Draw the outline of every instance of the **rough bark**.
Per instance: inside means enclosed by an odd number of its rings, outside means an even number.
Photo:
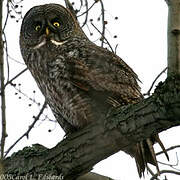
[[[89,172],[91,173],[88,173],[78,178],[77,180],[114,180],[108,177],[103,176],[95,173]]]
[[[166,0],[167,3],[169,8],[168,19],[168,74],[180,74],[180,0]]]
[[[106,119],[91,124],[66,138],[58,144],[53,149],[47,149],[43,147],[27,147],[22,151],[20,151],[4,161],[5,172],[8,174],[21,175],[29,174],[37,178],[41,174],[55,175],[61,177],[66,180],[71,180],[90,171],[96,163],[121,150],[126,151],[127,148],[144,139],[152,135],[175,126],[180,125],[180,76],[177,76],[166,79],[165,83],[160,83],[154,94],[150,97],[137,104],[125,106],[117,109],[111,110],[107,115]],[[118,163],[122,163],[120,159]]]

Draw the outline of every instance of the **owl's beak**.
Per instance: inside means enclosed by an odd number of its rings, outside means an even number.
[[[50,32],[47,26],[46,28],[46,35],[48,36]]]

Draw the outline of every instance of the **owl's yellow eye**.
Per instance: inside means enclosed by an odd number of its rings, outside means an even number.
[[[35,31],[39,31],[41,28],[41,26],[40,25],[36,25],[35,27]]]
[[[58,22],[53,22],[53,26],[58,27],[60,27],[60,23]]]

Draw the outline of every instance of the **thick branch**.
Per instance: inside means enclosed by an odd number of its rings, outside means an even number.
[[[168,74],[180,74],[180,12],[180,0],[166,0],[169,8],[168,19]]]
[[[115,110],[113,110],[108,114],[106,119],[101,121],[97,121],[69,136],[52,149],[40,148],[40,152],[37,148],[26,148],[10,158],[7,158],[4,163],[6,173],[12,173],[17,175],[23,175],[28,173],[36,176],[39,174],[53,174],[62,176],[66,180],[71,180],[90,171],[96,163],[121,150],[126,151],[128,147],[133,145],[138,142],[149,137],[153,134],[155,134],[172,127],[180,125],[180,77],[168,79],[165,83],[161,83],[153,95],[149,98],[144,100],[138,104],[125,106]]]
[[[103,176],[95,173],[89,172],[91,173],[88,173],[76,179],[79,180],[114,180],[108,177]]]

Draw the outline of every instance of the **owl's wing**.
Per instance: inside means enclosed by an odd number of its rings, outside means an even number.
[[[115,104],[123,104],[134,103],[143,97],[140,92],[140,88],[137,83],[138,79],[137,75],[133,71],[123,60],[111,52],[103,48],[93,45],[86,47],[86,57],[80,57],[76,59],[72,59],[72,69],[73,73],[70,79],[72,83],[80,89],[86,91],[93,90],[99,92],[107,93],[108,97],[108,102],[115,106]]]
[[[138,77],[130,67],[120,58],[114,54],[105,49],[95,46],[89,46],[86,51],[86,58],[72,59],[73,68],[72,66],[73,72],[71,78],[71,83],[78,88],[83,91],[89,92],[90,91],[102,92],[102,94],[107,94],[107,98],[106,100],[110,105],[114,106],[130,104],[140,101],[143,97],[140,91],[140,88],[138,84]],[[148,162],[156,166],[158,171],[159,170],[153,146],[154,143],[157,142],[159,143],[165,154],[168,158],[167,152],[166,152],[164,147],[157,134],[139,143],[132,147],[129,147],[126,152],[135,158],[140,178],[144,171],[147,163]]]

